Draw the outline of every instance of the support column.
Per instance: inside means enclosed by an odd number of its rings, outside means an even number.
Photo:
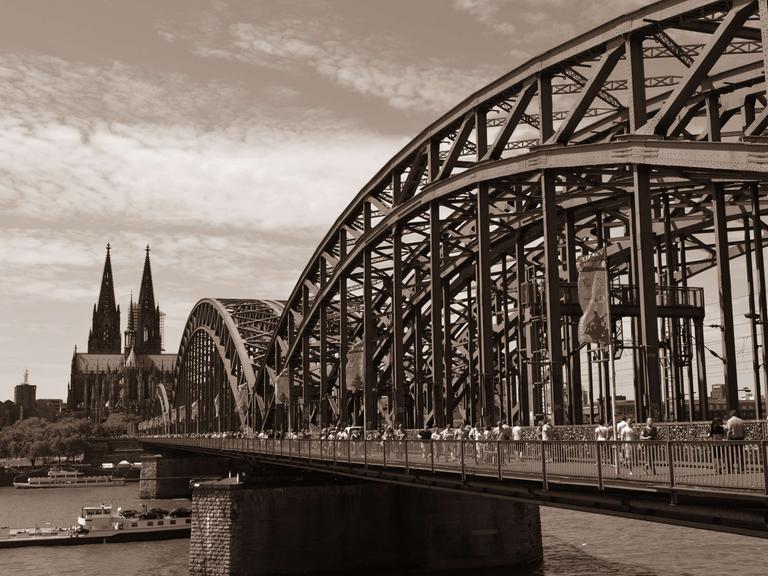
[[[516,241],[516,256],[515,267],[517,295],[517,362],[519,375],[518,380],[518,395],[520,406],[520,419],[521,425],[527,426],[531,424],[530,419],[530,367],[530,353],[526,359],[524,352],[527,348],[525,324],[525,315],[522,304],[524,287],[526,275],[526,254],[524,238],[520,234]]]
[[[241,576],[369,573],[460,570],[469,573],[480,570],[505,569],[540,561],[542,557],[541,531],[538,507],[477,496],[371,483],[324,483],[318,479],[312,485],[286,481],[247,485],[230,480],[202,483],[194,490],[189,572],[192,576],[237,574]],[[313,510],[312,521],[307,521],[307,510]]]
[[[393,418],[395,425],[401,424],[405,427],[404,361],[405,357],[404,352],[403,304],[402,246],[401,229],[396,224],[392,231],[393,262],[392,267],[392,322],[391,327],[392,373],[392,397]]]
[[[377,406],[378,372],[374,360],[374,354],[376,346],[376,336],[377,328],[373,305],[373,272],[372,253],[370,249],[365,249],[363,255],[363,333],[364,365],[363,370],[365,375],[363,385],[363,424],[366,432],[377,429]],[[365,213],[364,218],[366,231],[370,228],[371,208],[369,203],[365,203]]]
[[[727,222],[725,212],[725,191],[722,183],[712,183],[712,199],[713,221],[716,249],[720,312],[722,351],[725,384],[726,388],[726,406],[728,411],[733,410],[739,413],[737,372],[736,371],[736,357],[734,336],[733,313]]]
[[[636,234],[633,240],[633,249],[636,255],[638,291],[640,307],[640,329],[642,352],[645,368],[645,392],[648,396],[649,406],[649,416],[660,422],[663,412],[658,352],[658,318],[656,296],[656,283],[653,258],[654,235],[651,224],[650,187],[650,167],[643,165],[633,165],[634,187],[634,225],[633,230]]]
[[[476,324],[472,309],[476,299],[473,304],[472,283],[470,279],[467,283],[466,291],[468,324],[467,327],[467,348],[468,352],[467,371],[467,391],[465,395],[466,400],[465,404],[466,408],[467,420],[473,425],[479,425],[480,421],[480,412],[478,409],[478,374],[474,364],[476,345]]]
[[[700,419],[706,422],[709,418],[707,381],[706,374],[706,360],[704,340],[703,319],[694,319],[694,335],[696,343],[697,375],[697,381],[699,400]]]
[[[492,323],[490,241],[489,189],[487,184],[481,184],[478,188],[476,200],[476,223],[478,242],[478,251],[476,284],[477,288],[477,315],[479,371],[478,376],[482,417],[482,425],[487,426],[493,426],[495,421],[493,386],[495,374],[493,351],[493,328]]]
[[[301,428],[309,428],[311,417],[311,411],[314,400],[314,391],[310,376],[310,332],[306,327],[301,336],[302,398],[302,413]],[[303,294],[302,301],[302,316],[305,322],[307,320],[310,304],[309,289],[305,284],[302,289]]]
[[[443,333],[442,320],[443,296],[441,276],[441,230],[438,204],[433,202],[430,206],[430,276],[431,316],[432,374],[431,389],[433,416],[433,425],[441,427],[445,425],[444,416],[443,391],[444,382],[443,365]]]
[[[287,411],[287,430],[283,431],[292,431],[295,425],[297,404],[296,399],[296,394],[294,382],[295,375],[294,372],[295,360],[292,355],[285,359],[288,370],[288,398],[285,407]],[[288,349],[291,350],[295,339],[294,316],[293,311],[289,310],[287,317],[288,333],[287,337],[288,343]]]
[[[453,349],[452,338],[451,297],[449,289],[449,282],[442,283],[443,297],[443,370],[445,385],[444,398],[445,424],[453,424],[453,410],[455,403],[455,395],[452,362]]]
[[[627,62],[629,66],[629,93],[630,97],[629,110],[630,132],[635,132],[645,124],[647,120],[644,65],[643,50],[643,37],[639,34],[633,34],[627,38],[625,52]]]
[[[669,345],[668,349],[670,361],[670,370],[672,381],[670,387],[673,393],[675,421],[680,421],[684,419],[684,396],[682,380],[682,370],[679,364],[681,353],[679,343],[680,323],[678,318],[672,316],[669,320],[669,329],[667,335]],[[674,306],[678,304],[675,289],[676,284],[675,273],[678,268],[674,241],[672,235],[672,217],[669,196],[666,192],[662,198],[664,226],[664,242],[665,264],[667,275],[666,283],[670,292],[670,303]]]
[[[350,422],[348,406],[349,404],[349,397],[347,388],[346,375],[347,356],[349,348],[348,335],[347,279],[343,274],[339,279],[339,356],[338,393],[339,409],[337,422],[346,427]],[[347,248],[346,230],[342,228],[339,231],[339,263],[343,262],[346,256]]]
[[[757,286],[759,313],[759,318],[761,326],[761,358],[765,384],[768,388],[768,299],[766,295],[766,278],[761,210],[758,184],[751,184],[752,212],[754,235],[756,274],[755,278]],[[756,419],[762,419],[764,412],[762,399],[763,395],[760,386],[760,381],[758,378],[756,390],[756,399],[759,403],[759,410],[756,415]],[[767,3],[761,2],[761,19],[764,13],[762,6]]]
[[[322,430],[325,426],[327,422],[326,413],[328,390],[328,321],[327,306],[324,301],[320,307],[319,330],[319,358],[320,386],[318,404],[318,428]],[[327,281],[327,264],[325,258],[320,258],[320,286],[322,291],[326,287]]]
[[[514,375],[515,370],[512,365],[510,348],[511,332],[511,326],[509,318],[509,283],[507,259],[507,255],[502,255],[502,283],[503,289],[501,310],[503,315],[503,350],[504,382],[506,393],[506,423],[511,426],[513,425],[513,415],[515,408],[518,404],[518,397],[516,391],[516,378]]]
[[[748,315],[750,322],[750,339],[752,358],[754,395],[756,415],[756,419],[762,419],[761,412],[760,375],[759,347],[757,335],[757,319],[755,309],[755,295],[753,274],[752,253],[752,243],[750,229],[750,218],[746,213],[743,217],[746,272],[746,276],[748,288]]]
[[[688,404],[688,415],[690,421],[696,421],[695,401],[693,377],[693,347],[691,341],[695,336],[692,331],[692,320],[688,317],[685,321],[687,343],[683,343],[687,348],[689,356],[687,368],[688,390],[689,399]],[[685,237],[680,237],[680,260],[681,284],[683,288],[688,288],[688,272]],[[690,294],[686,297],[690,298]]]
[[[606,347],[602,347],[595,350],[598,358],[598,380],[599,400],[600,404],[599,409],[599,414],[606,424],[613,418],[612,411],[610,380],[611,376],[610,371],[611,369],[608,351]],[[595,215],[595,226],[597,246],[598,250],[605,250],[607,247],[603,222],[603,215],[601,211],[597,211]],[[610,337],[613,337],[613,327],[609,325]]]
[[[412,310],[412,314],[414,326],[414,384],[415,406],[415,416],[414,423],[415,427],[420,429],[424,426],[425,406],[425,394],[423,377],[424,373],[423,362],[423,321],[421,308],[414,306]]]
[[[548,360],[550,379],[550,394],[553,420],[553,424],[561,424],[565,423],[563,400],[562,355],[560,289],[557,206],[556,201],[555,174],[546,170],[541,173],[540,181],[541,185],[544,246],[544,260],[546,295],[546,315]]]
[[[568,374],[570,423],[575,424],[581,424],[583,420],[581,366],[581,354],[579,349],[578,330],[578,323],[569,318],[569,336],[570,346],[568,350]],[[578,272],[576,264],[576,237],[574,217],[572,212],[568,212],[566,216],[566,251],[568,278],[569,283],[578,283]]]

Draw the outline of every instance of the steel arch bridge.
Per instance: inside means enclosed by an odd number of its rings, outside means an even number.
[[[253,393],[257,374],[284,305],[278,301],[265,300],[203,299],[195,305],[186,323],[177,357],[177,391],[172,422],[177,423],[177,430],[203,432],[226,430],[244,430],[250,428],[250,402],[261,397]]]
[[[231,393],[223,427],[290,428],[356,423],[372,428],[388,423],[444,425],[458,419],[489,425],[517,417],[527,424],[532,413],[549,413],[556,423],[581,423],[584,377],[597,380],[599,398],[608,398],[605,355],[580,345],[576,324],[581,311],[575,293],[578,257],[605,249],[611,286],[612,333],[618,349],[633,347],[631,375],[639,418],[676,419],[707,415],[703,290],[689,285],[691,277],[710,269],[717,279],[727,408],[739,409],[730,260],[747,255],[754,366],[768,375],[768,331],[757,334],[757,325],[768,320],[763,256],[768,157],[766,87],[768,19],[767,1],[664,0],[613,20],[538,56],[465,99],[421,132],[375,174],[334,223],[313,254],[284,305],[257,301],[200,301],[191,314],[180,349],[176,418],[189,429],[203,420],[211,427],[212,396]],[[236,390],[247,389],[249,401],[238,404]],[[248,348],[252,320],[256,344]]]

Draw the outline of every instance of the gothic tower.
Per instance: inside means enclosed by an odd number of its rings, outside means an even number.
[[[155,303],[149,253],[151,249],[147,246],[143,273],[137,306],[134,347],[136,354],[161,354],[162,348],[159,307]]]
[[[98,303],[93,310],[92,326],[89,334],[88,347],[88,354],[108,354],[121,352],[120,317],[120,308],[115,304],[114,287],[110,255],[110,245],[108,243]]]
[[[124,333],[124,353],[126,358],[133,349],[136,343],[136,326],[137,306],[133,300],[133,292],[131,292],[128,316],[127,328]]]

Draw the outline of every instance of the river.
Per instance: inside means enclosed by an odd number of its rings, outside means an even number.
[[[493,571],[494,576],[611,576],[693,576],[717,574],[737,574],[741,576],[765,576],[768,572],[768,541],[760,539],[541,507],[544,551],[544,563],[540,566],[522,570]],[[167,541],[46,548],[27,548],[0,550],[0,574],[31,576],[84,576],[114,573],[124,576],[182,576],[187,574],[189,539]],[[188,500],[141,501],[138,497],[138,483],[129,483],[123,487],[20,490],[9,487],[0,487],[0,527],[31,527],[49,522],[53,525],[66,526],[73,524],[81,506],[102,504],[138,509],[143,504],[167,508],[190,505]]]

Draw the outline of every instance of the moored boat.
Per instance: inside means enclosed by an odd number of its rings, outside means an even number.
[[[0,538],[0,549],[13,547],[36,546],[74,545],[134,541],[160,540],[189,537],[191,530],[191,511],[182,507],[169,511],[155,508],[139,512],[118,508],[115,513],[109,504],[82,508],[76,525],[68,528],[52,527],[11,529],[7,538]]]
[[[21,489],[44,488],[81,487],[95,487],[118,486],[123,486],[126,480],[119,478],[114,478],[110,475],[87,475],[77,470],[66,468],[53,468],[48,471],[47,476],[36,476],[25,474],[21,474],[14,477],[13,486]]]

